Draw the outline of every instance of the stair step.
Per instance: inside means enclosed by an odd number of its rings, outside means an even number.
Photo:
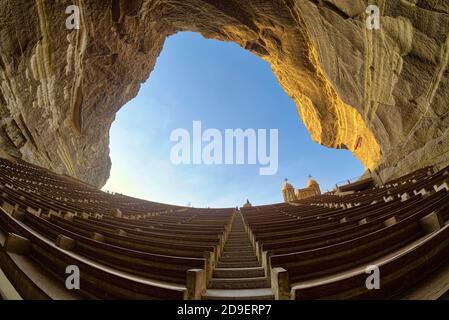
[[[239,246],[226,246],[225,245],[224,250],[234,252],[238,251],[242,252],[246,251],[250,251],[254,252],[253,249],[253,247],[249,245],[241,245]]]
[[[226,256],[222,256],[219,261],[222,262],[258,262],[257,258],[254,254],[253,256],[232,256],[234,257]]]
[[[214,270],[213,277],[218,278],[241,278],[260,277],[264,277],[265,275],[265,270],[261,267],[256,267],[254,268],[217,268]]]
[[[262,265],[258,262],[218,262],[217,264],[217,268],[246,268],[255,267],[259,267]]]
[[[227,242],[226,241],[225,246],[231,246],[229,247],[238,246],[251,246],[251,242],[247,239],[244,240],[239,241],[235,241]]]
[[[225,243],[225,247],[229,247],[233,248],[238,247],[252,247],[251,243],[247,240],[243,241],[235,242],[228,243],[230,242]]]
[[[242,253],[247,253],[254,254],[254,250],[253,247],[249,246],[239,247],[227,247],[225,246],[223,250],[223,252],[228,252],[237,253],[235,252]]]
[[[268,279],[265,277],[257,277],[253,278],[212,278],[208,287],[212,289],[243,289],[264,288],[268,287]]]
[[[228,243],[232,244],[245,243],[251,243],[249,239],[250,238],[247,238],[243,239],[229,239],[225,242],[228,244]]]
[[[241,236],[243,237],[228,237],[227,242],[227,243],[230,242],[244,242],[242,241],[250,242],[250,240],[248,236],[243,236],[245,237]]]
[[[246,289],[230,290],[210,289],[205,292],[202,298],[205,300],[274,300],[274,295],[271,289],[267,288],[263,288],[261,289]]]
[[[225,247],[223,251],[223,253],[227,253],[236,254],[246,255],[246,254],[250,255],[254,254],[254,251],[252,247],[246,247],[235,249],[237,248],[229,248]]]
[[[251,256],[255,255],[255,253],[252,249],[248,248],[246,249],[241,249],[235,250],[237,249],[230,250],[224,249],[223,251],[223,255],[240,256]]]
[[[239,257],[251,257],[256,258],[256,256],[253,251],[226,251],[222,253],[221,257],[232,257],[230,258]]]
[[[233,246],[250,245],[252,244],[250,240],[248,239],[245,239],[241,240],[233,240],[227,241],[225,242],[225,246]]]
[[[252,249],[248,248],[244,248],[242,249],[226,249],[223,251],[223,255],[228,255],[237,256],[235,255],[244,256],[254,256],[255,254],[255,253]]]
[[[253,250],[251,249],[253,248],[249,243],[247,244],[226,244],[224,247],[224,249],[245,249],[245,248]]]

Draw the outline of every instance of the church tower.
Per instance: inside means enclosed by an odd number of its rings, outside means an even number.
[[[301,189],[297,189],[295,192],[296,200],[300,200],[308,198],[315,196],[322,194],[321,193],[320,187],[317,181],[313,179],[311,175],[309,175],[309,178],[307,182],[306,188]]]
[[[252,205],[247,198],[245,205],[244,203],[243,207],[245,208],[252,207]]]
[[[288,184],[288,179],[285,179],[284,182],[282,189],[283,199],[284,197],[284,202],[291,202],[297,200],[295,194],[295,190],[293,186],[289,183]]]
[[[313,190],[314,190],[316,196],[317,195],[321,195],[321,192],[319,184],[316,180],[312,179],[312,177],[313,176],[309,175],[309,180],[308,180],[306,188]]]

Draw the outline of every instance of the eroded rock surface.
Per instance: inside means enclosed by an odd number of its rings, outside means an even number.
[[[449,60],[449,2],[440,0],[382,0],[369,2],[378,5],[382,14],[380,30],[367,30],[365,21],[368,2],[361,0],[89,0],[32,0],[16,1],[0,0],[0,148],[31,162],[100,186],[106,182],[110,170],[109,147],[109,130],[116,112],[136,94],[153,69],[166,37],[180,31],[196,31],[208,38],[234,42],[269,62],[281,85],[297,104],[298,112],[315,141],[330,147],[350,149],[369,169],[378,168],[384,178],[396,176],[425,165],[449,162],[449,81],[447,64]],[[81,28],[69,31],[65,26],[67,5],[76,4],[80,8]]]

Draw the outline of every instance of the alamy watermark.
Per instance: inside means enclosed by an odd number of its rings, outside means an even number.
[[[208,165],[241,165],[246,164],[253,165],[260,164],[259,175],[273,175],[277,173],[278,167],[278,129],[269,129],[269,133],[264,129],[225,129],[223,134],[219,129],[206,129],[203,133],[201,121],[193,121],[192,126],[192,135],[187,129],[179,128],[172,131],[170,135],[170,140],[177,143],[171,148],[170,157],[171,162],[176,165],[188,165],[192,164],[197,165],[201,164]]]
[[[366,14],[368,15],[366,19],[366,25],[367,29],[372,30],[379,30],[380,28],[380,10],[378,6],[374,5],[369,5],[366,9]]]
[[[66,288],[69,290],[79,290],[80,288],[80,271],[78,266],[74,265],[70,265],[66,267],[65,273],[69,275],[66,279],[65,284]]]
[[[365,285],[368,290],[379,290],[380,288],[380,270],[378,266],[376,265],[370,265],[366,267],[365,272],[365,273],[370,275],[366,278]]]
[[[65,25],[68,30],[72,30],[74,29],[79,30],[80,28],[80,10],[78,6],[76,5],[70,5],[66,8],[65,13],[70,16],[66,17]]]

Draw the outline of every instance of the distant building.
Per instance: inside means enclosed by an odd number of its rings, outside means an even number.
[[[295,193],[297,200],[300,200],[315,196],[321,194],[320,186],[319,186],[318,182],[314,180],[310,175],[305,189],[297,189]]]
[[[306,188],[300,189],[295,190],[291,184],[287,182],[289,180],[285,179],[282,189],[282,191],[284,202],[290,202],[304,199],[315,196],[321,194],[319,183],[313,179],[310,175],[307,183]]]
[[[289,202],[297,200],[295,194],[295,190],[293,186],[289,183],[288,184],[288,179],[285,179],[284,182],[282,189],[283,199],[284,197],[284,202]]]
[[[252,207],[252,205],[249,201],[248,198],[246,202],[243,206],[244,208],[248,207]]]

